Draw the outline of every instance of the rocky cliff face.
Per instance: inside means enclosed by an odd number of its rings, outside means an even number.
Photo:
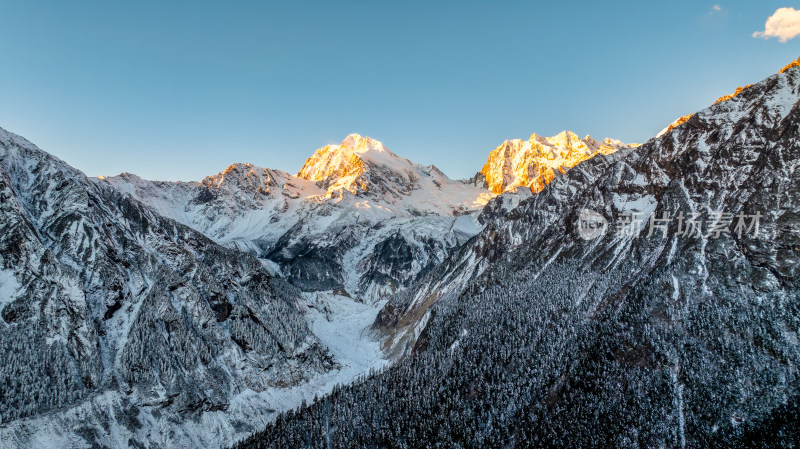
[[[249,427],[270,418],[266,408],[242,421],[248,413],[232,405],[242,393],[290,387],[331,367],[328,356],[295,308],[301,293],[282,280],[273,278],[256,258],[219,246],[200,233],[160,215],[134,199],[84,175],[17,136],[0,130],[0,355],[0,436],[4,447],[57,447],[163,445],[216,444],[246,433]],[[190,432],[191,422],[208,424]],[[230,416],[216,413],[231,408]]]

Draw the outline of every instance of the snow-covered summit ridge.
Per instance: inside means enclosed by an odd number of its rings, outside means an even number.
[[[656,139],[668,133],[677,127],[685,123],[692,118],[693,114],[689,114],[680,117],[659,132],[656,136]],[[753,84],[743,86],[739,86],[733,93],[719,97],[714,103],[715,104],[726,102],[738,96],[745,90],[753,86]],[[796,61],[785,67],[777,73],[782,73],[791,68]]]
[[[528,187],[534,194],[542,191],[558,174],[562,174],[579,163],[600,154],[609,155],[622,148],[634,148],[638,144],[626,144],[618,140],[606,138],[601,143],[588,135],[582,139],[572,131],[563,131],[555,136],[546,137],[533,133],[527,142],[520,139],[507,140],[490,153],[487,162],[474,179],[476,184],[484,186],[496,194],[507,192],[516,192],[519,187]]]

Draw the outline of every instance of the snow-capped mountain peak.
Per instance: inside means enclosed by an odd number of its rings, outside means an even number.
[[[364,153],[372,151],[377,152],[387,152],[392,155],[396,156],[387,149],[382,142],[367,136],[362,136],[356,133],[352,133],[344,139],[340,145],[341,148],[350,149],[357,153]]]
[[[407,159],[398,156],[383,145],[380,141],[355,134],[350,134],[338,145],[327,145],[317,150],[306,162],[297,175],[297,177],[316,182],[321,187],[327,190],[326,198],[340,198],[347,192],[357,195],[374,193],[384,196],[387,192],[391,196],[406,195],[419,188],[418,166]]]
[[[277,196],[281,195],[296,198],[320,194],[319,190],[313,183],[300,179],[280,170],[258,167],[248,163],[234,163],[216,175],[207,176],[199,184],[203,187],[208,189],[225,190],[233,192],[237,191],[252,195]]]
[[[221,188],[227,185],[244,186],[248,186],[259,192],[265,193],[269,193],[271,187],[276,185],[274,178],[270,175],[269,170],[260,169],[248,163],[236,163],[229,166],[217,175],[208,176],[201,181],[201,185],[206,187]]]
[[[520,187],[529,187],[533,193],[539,192],[553,180],[558,173],[562,174],[579,163],[600,154],[605,155],[613,153],[619,149],[633,147],[637,144],[628,145],[613,139],[605,139],[602,143],[589,136],[581,139],[574,132],[564,131],[552,137],[544,137],[534,133],[527,142],[520,139],[507,140],[490,153],[487,163],[474,179],[476,184],[483,184],[494,193],[498,194],[508,191],[515,191]]]

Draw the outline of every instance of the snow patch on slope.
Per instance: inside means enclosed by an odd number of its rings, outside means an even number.
[[[15,300],[19,292],[21,286],[17,280],[13,271],[9,270],[0,269],[0,311],[7,305]]]

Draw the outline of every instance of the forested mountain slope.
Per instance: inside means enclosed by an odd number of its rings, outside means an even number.
[[[800,333],[800,203],[800,67],[794,67],[743,90],[739,95],[699,112],[666,134],[636,149],[624,149],[606,158],[593,158],[554,180],[548,188],[509,211],[490,204],[487,227],[417,285],[391,300],[376,324],[385,332],[411,335],[401,343],[413,349],[405,361],[278,420],[236,448],[331,447],[601,447],[796,447],[800,442],[798,431]]]
[[[89,178],[20,137],[0,129],[0,327],[0,440],[2,447],[93,447],[218,445],[228,443],[270,417],[268,406],[256,413],[231,404],[243,393],[290,387],[312,375],[333,368],[328,356],[296,307],[301,293],[283,280],[273,278],[257,259],[218,245],[200,233],[154,212],[150,208],[102,183]],[[231,408],[229,415],[216,413]]]

